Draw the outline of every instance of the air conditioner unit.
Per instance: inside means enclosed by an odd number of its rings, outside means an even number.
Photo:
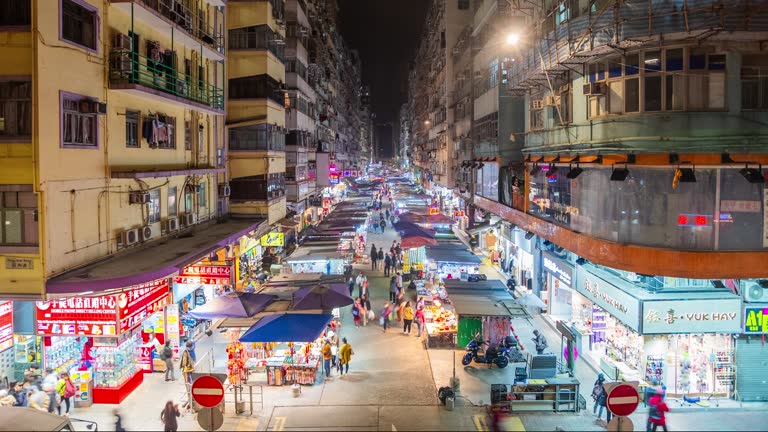
[[[106,104],[86,99],[84,99],[79,102],[79,112],[83,114],[99,114],[101,115],[106,114]]]
[[[125,247],[135,244],[139,242],[139,234],[138,229],[132,229],[121,232],[120,240],[124,248]]]
[[[166,232],[172,232],[177,231],[179,227],[179,223],[178,218],[174,217],[169,217],[165,222],[165,228]]]
[[[764,287],[757,283],[750,283],[743,292],[745,301],[748,302],[768,302],[768,287]]]
[[[545,95],[542,101],[543,105],[544,106],[555,106],[556,103],[555,98],[554,96],[548,95],[546,97]]]
[[[197,218],[196,214],[192,213],[185,213],[187,214],[182,214],[180,217],[182,226],[188,227],[193,225],[197,223]]]
[[[145,204],[150,202],[150,195],[148,192],[140,191],[132,191],[129,195],[129,204]]]
[[[583,85],[583,93],[588,96],[593,95],[604,95],[606,92],[606,87],[605,83],[599,82],[591,83]]]
[[[130,36],[122,33],[115,33],[113,41],[113,48],[118,49],[131,50],[132,43]]]
[[[153,231],[151,227],[149,226],[145,226],[141,228],[140,229],[140,236],[142,241],[147,241],[153,238]]]
[[[532,103],[532,109],[542,109],[544,105],[543,102],[543,100],[533,100]]]
[[[229,197],[231,194],[231,186],[227,183],[228,184],[223,184],[219,185],[219,190],[218,195],[221,197]]]

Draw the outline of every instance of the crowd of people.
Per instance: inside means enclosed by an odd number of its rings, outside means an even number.
[[[74,407],[74,397],[76,393],[76,387],[66,371],[59,373],[48,367],[43,374],[37,365],[32,365],[25,373],[23,380],[10,383],[8,388],[0,389],[0,406],[28,407],[42,411],[64,416],[68,416]]]

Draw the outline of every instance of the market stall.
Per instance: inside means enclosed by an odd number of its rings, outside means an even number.
[[[285,262],[289,266],[291,273],[314,273],[337,274],[343,274],[345,265],[350,261],[342,257],[338,248],[338,239],[336,245],[318,245],[306,244],[299,247]]]
[[[482,340],[489,341],[491,345],[497,345],[506,337],[511,335],[513,313],[511,309],[518,308],[511,296],[505,293],[486,292],[482,294],[465,295],[452,293],[449,289],[450,299],[458,318],[457,335],[457,347],[464,348],[478,333],[482,335]]]
[[[264,317],[244,333],[238,340],[244,344],[245,361],[244,367],[254,373],[265,372],[267,385],[301,384],[310,386],[316,382],[318,370],[321,366],[323,337],[326,333],[333,317],[329,314],[278,314]]]
[[[428,269],[433,272],[437,277],[447,279],[467,279],[469,274],[479,274],[479,266],[482,262],[481,258],[469,251],[461,242],[453,241],[439,241],[439,245],[426,247],[426,253],[429,263]]]

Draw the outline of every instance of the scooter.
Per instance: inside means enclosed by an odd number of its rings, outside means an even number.
[[[509,363],[508,355],[510,348],[504,345],[502,345],[497,349],[490,347],[486,350],[484,355],[479,355],[478,353],[482,344],[487,343],[481,341],[479,344],[476,339],[469,342],[466,348],[467,352],[462,359],[462,365],[467,366],[473,361],[482,364],[495,364],[500,368],[505,368]]]

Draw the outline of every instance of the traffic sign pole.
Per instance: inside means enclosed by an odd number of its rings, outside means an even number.
[[[607,409],[616,416],[621,417],[626,417],[633,413],[638,407],[640,401],[640,397],[636,387],[627,383],[621,383],[611,388],[607,395],[606,404]]]
[[[224,388],[221,382],[212,376],[208,375],[204,375],[197,378],[192,385],[191,390],[192,397],[196,403],[205,408],[211,408],[220,404],[224,398]]]

